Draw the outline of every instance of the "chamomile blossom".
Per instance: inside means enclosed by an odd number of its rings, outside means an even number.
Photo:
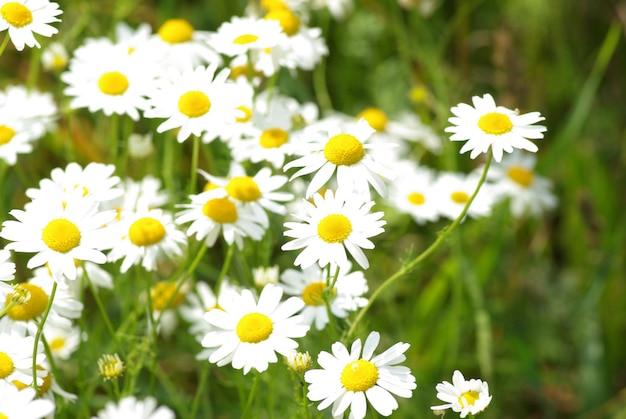
[[[488,383],[478,379],[474,379],[466,380],[460,371],[455,370],[452,379],[452,383],[445,381],[436,385],[437,394],[437,398],[447,403],[446,404],[430,407],[434,410],[442,410],[451,408],[455,412],[460,413],[460,418],[465,418],[468,414],[472,416],[481,412],[488,406],[491,401],[492,397],[489,393]]]
[[[390,196],[388,202],[398,210],[403,213],[409,214],[417,224],[421,225],[438,220],[439,214],[435,175],[433,171],[424,167],[417,167],[413,161],[401,161],[396,164],[395,169],[397,177],[390,188]]]
[[[457,173],[445,172],[440,174],[434,186],[435,197],[439,214],[444,217],[454,220],[458,217],[474,192],[478,183],[478,177],[472,174],[468,175]],[[473,218],[477,218],[489,215],[495,202],[495,195],[489,184],[483,184],[474,200],[468,208],[467,215]]]
[[[35,139],[31,130],[29,130],[27,121],[18,120],[5,116],[0,109],[0,160],[4,160],[10,166],[16,165],[19,154],[27,154],[33,151],[33,140]]]
[[[212,34],[210,32],[199,30],[193,27],[189,21],[179,18],[173,18],[165,21],[158,29],[156,33],[151,38],[159,44],[159,48],[164,47],[165,53],[163,67],[173,66],[183,69],[189,67],[194,68],[201,65],[222,64],[222,60],[219,54],[212,49],[208,42]]]
[[[283,166],[285,171],[296,166],[302,168],[292,175],[291,179],[310,174],[315,172],[307,190],[306,195],[307,199],[328,182],[336,172],[338,188],[363,194],[369,197],[369,184],[381,195],[385,197],[387,189],[382,178],[391,179],[395,178],[393,172],[378,163],[373,156],[373,151],[377,146],[368,143],[369,138],[375,131],[365,119],[361,119],[355,124],[351,124],[344,130],[339,127],[330,127],[327,136],[321,136],[301,146],[295,153],[303,156]]]
[[[8,86],[4,91],[0,91],[0,112],[3,118],[14,122],[19,121],[25,123],[31,134],[31,139],[37,139],[42,137],[47,132],[52,132],[55,128],[55,120],[57,116],[58,110],[51,93],[47,92],[43,93],[35,89],[27,89],[25,85]]]
[[[58,4],[47,0],[0,0],[0,32],[8,29],[8,35],[17,50],[22,51],[25,46],[40,48],[40,45],[33,34],[49,37],[59,32],[58,30],[49,24],[61,21],[57,16],[63,13]]]
[[[58,42],[53,42],[48,45],[44,49],[41,56],[42,66],[45,71],[59,71],[65,69],[68,64],[69,59],[69,55],[64,45]]]
[[[213,350],[208,361],[221,366],[231,364],[234,369],[242,369],[245,375],[253,368],[260,372],[267,370],[268,364],[278,362],[276,352],[284,356],[292,354],[299,344],[292,339],[302,337],[309,331],[309,326],[302,323],[302,317],[296,314],[304,304],[299,298],[293,297],[281,302],[282,288],[269,283],[263,289],[257,301],[250,290],[244,289],[237,300],[225,303],[220,310],[211,310],[205,316],[206,321],[215,328],[206,334],[201,342],[203,346]]]
[[[133,396],[125,396],[117,402],[111,401],[107,402],[104,408],[98,412],[92,419],[117,419],[122,418],[145,419],[175,419],[175,413],[168,407],[163,405],[159,407],[156,399],[152,397],[148,397],[143,400],[140,400]]]
[[[296,258],[294,264],[304,269],[317,262],[322,268],[331,263],[343,267],[347,262],[346,249],[363,269],[369,268],[369,263],[362,249],[374,249],[374,244],[368,239],[383,232],[383,227],[386,223],[382,218],[383,212],[369,213],[375,202],[365,201],[361,196],[339,190],[335,193],[331,190],[327,190],[324,196],[316,193],[313,197],[313,203],[303,200],[305,215],[293,215],[302,222],[286,222],[284,235],[295,239],[281,246],[281,250],[293,250],[304,249]]]
[[[42,419],[54,414],[55,408],[55,404],[51,401],[37,398],[37,391],[31,387],[20,389],[10,382],[4,380],[0,380],[0,416],[9,419]]]
[[[480,153],[487,153],[490,147],[494,158],[499,163],[504,152],[510,153],[516,148],[534,152],[538,150],[537,146],[528,139],[542,139],[547,127],[535,124],[546,119],[538,112],[532,112],[520,115],[518,111],[511,110],[505,107],[496,105],[495,101],[490,94],[485,94],[482,98],[478,96],[472,97],[473,107],[467,104],[461,103],[451,108],[451,112],[455,115],[448,120],[453,125],[444,130],[452,134],[449,140],[456,141],[467,141],[461,149],[460,153],[471,151],[470,158],[475,159]]]
[[[274,20],[260,19],[248,16],[244,17],[234,16],[231,21],[222,23],[215,34],[211,36],[209,42],[214,49],[219,52],[228,56],[235,56],[245,54],[249,51],[260,50],[274,47],[278,42],[282,35],[282,28],[278,22]]]
[[[52,325],[46,322],[43,331],[43,333],[50,348],[51,355],[56,359],[68,360],[74,352],[78,349],[81,338],[81,330],[76,326],[65,327]]]
[[[33,383],[33,350],[35,347],[35,339],[31,336],[25,336],[17,331],[11,330],[3,329],[0,332],[0,381],[4,381],[10,383],[15,380],[29,385]],[[44,348],[42,343],[38,342],[35,351],[35,364],[38,365],[44,362],[46,356],[43,352]],[[45,376],[44,374],[37,374],[37,384],[41,385]]]
[[[393,395],[409,399],[416,387],[415,378],[407,367],[397,365],[406,360],[404,353],[409,349],[410,344],[398,342],[382,353],[374,356],[374,352],[379,344],[380,336],[379,332],[371,332],[362,347],[360,338],[356,340],[349,350],[340,342],[335,342],[332,346],[332,354],[323,350],[318,356],[317,361],[322,368],[306,371],[304,378],[309,384],[308,399],[315,402],[319,400],[318,410],[323,410],[332,405],[332,414],[334,418],[342,418],[346,410],[350,407],[350,418],[361,419],[365,417],[367,408],[366,399],[381,416],[390,416],[399,406]]]

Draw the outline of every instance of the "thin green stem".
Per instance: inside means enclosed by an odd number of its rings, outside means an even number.
[[[230,244],[225,257],[225,260],[222,266],[215,288],[216,302],[219,297],[219,295],[223,281],[230,267],[231,261],[233,256],[235,243]]]
[[[196,417],[196,414],[201,396],[204,395],[204,388],[208,380],[209,373],[210,369],[210,364],[206,359],[202,368],[200,379],[197,390],[192,403],[191,410],[189,417]]]
[[[301,379],[300,385],[301,383],[302,393],[302,407],[304,414],[305,419],[310,419],[310,415],[308,403],[307,392],[307,385],[306,381],[302,380]]]
[[[248,398],[242,414],[240,418],[245,419],[249,417],[248,412],[249,412],[253,402],[255,395],[260,375],[260,373],[256,372],[253,380],[252,387],[248,396]]]
[[[41,64],[41,48],[31,48],[30,59],[26,86],[29,91],[36,87],[36,85],[39,75]]]
[[[56,279],[53,283],[52,289],[48,299],[48,302],[46,308],[38,325],[37,331],[35,337],[33,351],[32,371],[33,379],[31,386],[36,390],[38,389],[37,380],[37,362],[38,348],[40,340],[42,336],[44,326],[51,309],[53,303],[57,288],[57,284]]]
[[[13,307],[17,305],[14,301],[10,301],[0,312],[0,319],[6,315]]]
[[[83,272],[93,296],[96,303],[107,328],[116,346],[117,350],[123,353],[118,337],[111,323],[105,308],[103,304],[95,287],[90,279],[86,269],[84,269]]]
[[[190,196],[196,192],[197,176],[198,163],[198,159],[200,144],[200,139],[197,135],[193,135],[192,146],[192,156],[191,165],[190,182],[188,191]]]
[[[0,45],[0,56],[2,55],[8,43],[10,38],[7,31],[6,33],[5,31],[5,36],[1,44]]]
[[[356,328],[367,312],[382,292],[422,262],[437,250],[464,218],[471,204],[477,195],[485,181],[493,156],[490,152],[489,154],[484,169],[475,190],[465,205],[459,216],[446,228],[441,232],[436,240],[425,250],[419,255],[411,261],[403,266],[391,276],[384,281],[374,292],[365,306],[360,310],[355,319],[342,340],[346,341],[354,334]]]
[[[114,113],[110,117],[110,124],[109,126],[110,130],[109,134],[110,148],[110,155],[111,163],[118,167],[119,140],[119,116]]]

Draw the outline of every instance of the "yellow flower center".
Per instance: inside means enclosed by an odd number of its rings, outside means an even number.
[[[30,299],[22,305],[17,305],[12,307],[7,314],[12,319],[16,321],[27,321],[36,319],[44,312],[49,302],[49,298],[46,292],[39,286],[29,283],[20,283],[19,287],[27,290],[30,294]],[[8,305],[12,297],[12,293],[6,296],[6,304]]]
[[[236,331],[237,335],[242,342],[253,343],[258,343],[267,339],[273,331],[273,321],[267,316],[257,312],[244,315],[239,321],[236,327]]]
[[[310,283],[306,286],[302,293],[302,298],[305,303],[310,306],[320,306],[324,304],[323,293],[326,288],[326,282],[322,281],[319,281]],[[332,289],[331,293],[336,293],[336,289]]]
[[[67,219],[56,219],[49,222],[43,230],[42,233],[42,239],[49,248],[57,252],[66,253],[72,250],[80,244],[81,234],[77,226]]]
[[[475,401],[479,399],[479,393],[476,391],[466,391],[468,392],[464,392],[459,398],[458,401],[462,408],[466,406],[466,404],[474,406]]]
[[[469,199],[469,195],[466,193],[462,191],[454,191],[450,196],[453,202],[454,202],[458,204],[462,204],[466,203]]]
[[[183,43],[192,40],[194,29],[190,23],[183,19],[169,19],[158,29],[158,34],[163,41],[172,44]]]
[[[17,2],[7,2],[0,8],[0,13],[5,21],[14,27],[20,28],[25,26],[31,23],[33,18],[31,10],[22,4]]]
[[[289,134],[285,131],[281,129],[277,128],[271,128],[263,131],[260,137],[260,145],[265,148],[277,148],[281,146],[287,142],[289,138]]]
[[[279,8],[288,8],[288,7],[283,0],[261,0],[261,3],[264,8],[268,10],[273,10]]]
[[[203,192],[210,191],[208,190],[218,189],[219,187],[219,186],[215,184],[208,181],[209,182],[206,182],[203,188]]]
[[[243,45],[251,43],[257,41],[259,37],[257,35],[249,34],[245,34],[239,36],[233,40],[233,44]]]
[[[236,122],[243,123],[247,122],[251,119],[252,115],[252,113],[251,109],[247,107],[242,105],[237,108],[237,109],[242,111],[245,115],[242,117],[238,117],[236,118]]]
[[[154,286],[151,290],[152,309],[155,311],[162,311],[169,302],[168,308],[173,308],[181,305],[184,301],[184,295],[181,293],[176,291],[176,283],[165,281],[161,281]]]
[[[511,131],[513,125],[510,119],[507,115],[500,113],[496,112],[492,112],[484,115],[480,117],[478,121],[478,125],[481,130],[486,133],[492,135],[499,135],[504,134]]]
[[[534,178],[534,173],[526,168],[519,166],[513,166],[508,169],[507,174],[510,179],[519,184],[525,187],[529,187],[532,183]]]
[[[225,188],[228,194],[235,199],[246,202],[252,202],[258,200],[262,195],[262,194],[256,182],[249,176],[244,177],[235,177],[231,179]]]
[[[116,71],[104,73],[99,79],[98,82],[98,88],[105,94],[114,96],[123,94],[127,90],[129,86],[129,81],[125,75]]]
[[[144,217],[137,220],[130,226],[128,234],[129,240],[136,246],[149,246],[160,242],[164,237],[166,233],[165,227],[163,225],[159,220],[149,217]]]
[[[279,22],[282,28],[283,32],[289,36],[293,36],[299,32],[300,25],[300,21],[296,15],[287,8],[274,8],[267,13],[264,18],[269,19],[275,20]]]
[[[364,118],[368,123],[371,127],[377,131],[384,131],[388,122],[388,118],[386,114],[381,110],[377,108],[369,107],[371,108],[367,108],[357,115],[357,119]]]
[[[122,375],[125,368],[124,364],[117,353],[113,354],[105,354],[97,361],[100,373],[103,376],[104,380],[109,380],[117,377]]]
[[[245,76],[249,81],[254,77],[261,77],[264,75],[257,70],[253,70],[251,75],[248,65],[238,66],[232,67],[229,76],[230,79],[235,80],[241,76]]]
[[[48,372],[46,376],[44,377],[41,385],[37,387],[37,393],[39,397],[48,392],[51,386],[52,382],[52,374]],[[12,384],[17,387],[20,391],[30,386],[18,380],[12,380]],[[44,368],[38,365],[36,366],[37,370],[44,371]],[[0,419],[2,419],[2,415],[0,415]],[[38,378],[40,375],[38,373]]]
[[[0,125],[0,146],[7,144],[11,141],[15,134],[15,131],[11,128],[5,125]]]
[[[179,111],[183,114],[191,118],[199,117],[207,113],[211,107],[211,103],[207,95],[200,91],[188,91],[179,97],[178,105]]]
[[[66,341],[65,338],[61,337],[56,337],[51,340],[50,340],[49,344],[50,348],[53,353],[58,352],[63,349],[66,345]]]
[[[227,198],[216,198],[208,201],[204,204],[203,209],[204,215],[219,223],[225,224],[226,223],[232,223],[236,222],[238,218],[238,214],[236,206],[232,201]]]
[[[418,192],[413,192],[409,194],[407,198],[410,203],[417,206],[422,205],[425,203],[425,199],[424,195]]]
[[[12,359],[9,355],[4,352],[0,352],[0,379],[3,379],[9,376],[14,370],[14,364]]]
[[[355,137],[349,134],[341,133],[330,138],[324,148],[324,157],[330,162],[336,165],[352,165],[359,162],[364,156],[364,149],[362,143]]]
[[[321,220],[318,225],[318,236],[327,243],[341,243],[349,236],[352,230],[352,226],[350,220],[345,216],[341,214],[330,214]]]
[[[341,384],[349,391],[358,392],[362,392],[367,390],[375,385],[379,376],[378,368],[372,363],[362,359],[349,363],[343,370],[341,374]]]

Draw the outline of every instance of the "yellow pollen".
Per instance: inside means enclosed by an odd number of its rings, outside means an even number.
[[[129,229],[128,235],[130,242],[136,246],[149,246],[160,242],[165,237],[166,231],[164,226],[159,220],[149,217],[144,217],[133,222]]]
[[[302,293],[302,298],[305,303],[310,306],[320,306],[324,304],[323,293],[326,288],[326,282],[322,281],[319,281],[310,283],[306,286]],[[335,295],[336,290],[332,288],[331,293]]]
[[[169,19],[158,29],[158,34],[163,41],[172,44],[183,43],[192,40],[194,29],[190,23],[183,19]]]
[[[289,138],[289,134],[285,131],[281,129],[277,128],[271,128],[263,131],[260,137],[260,145],[265,148],[277,148],[281,146],[287,142]]]
[[[69,220],[60,218],[50,221],[42,231],[42,240],[49,248],[57,252],[66,253],[72,250],[80,244],[81,234],[77,226]]]
[[[484,115],[479,118],[478,123],[478,127],[484,132],[491,135],[501,135],[509,132],[513,129],[513,125],[508,115],[496,112],[492,112]]]
[[[525,187],[529,187],[533,183],[534,177],[534,173],[531,171],[521,166],[512,166],[507,170],[507,174],[510,179],[519,184]]]
[[[256,182],[249,176],[244,177],[235,177],[231,179],[225,188],[229,196],[235,199],[246,202],[252,202],[258,200],[262,195],[262,194]]]
[[[124,93],[128,89],[129,85],[129,81],[125,75],[116,71],[104,73],[99,79],[98,82],[98,88],[105,94],[113,96],[120,95]]]
[[[205,216],[210,217],[213,221],[224,224],[237,222],[238,217],[238,212],[235,204],[227,198],[216,198],[210,200],[205,203],[202,210]]]
[[[274,8],[265,15],[264,19],[268,19],[277,20],[280,24],[282,28],[283,32],[289,36],[293,36],[299,32],[300,22],[297,16],[287,8]]]
[[[425,203],[425,199],[424,195],[418,192],[413,192],[409,194],[407,198],[410,203],[417,206],[422,205]]]
[[[19,284],[19,287],[27,290],[30,294],[30,299],[25,303],[21,305],[17,305],[12,307],[7,314],[12,319],[16,321],[27,321],[34,320],[40,316],[46,309],[49,299],[48,294],[39,286],[27,282]],[[12,297],[12,293],[6,296],[6,304],[8,305]]]
[[[6,2],[0,9],[0,13],[6,22],[10,24],[11,26],[19,28],[23,27],[31,23],[33,18],[31,10],[22,4],[18,2]]]
[[[54,337],[49,343],[50,348],[52,352],[57,352],[64,348],[66,346],[66,342],[65,338],[61,337]]]
[[[475,402],[475,401],[479,399],[479,393],[476,391],[466,391],[468,392],[464,392],[459,398],[458,401],[462,408],[466,406],[466,404],[473,406]]]
[[[162,311],[168,303],[168,308],[174,308],[180,306],[184,301],[184,294],[176,291],[176,283],[165,281],[161,281],[154,286],[151,291],[152,309],[155,311]]]
[[[458,204],[462,204],[466,203],[469,199],[469,195],[466,193],[462,191],[454,191],[450,196],[453,202],[457,203]]]
[[[359,162],[364,156],[364,149],[362,143],[355,137],[349,134],[341,133],[330,138],[324,148],[324,157],[330,162],[336,165],[352,165]]]
[[[345,216],[341,214],[330,214],[324,218],[319,222],[317,230],[318,232],[318,236],[327,243],[340,243],[347,239],[352,230],[352,226],[350,220]]]
[[[386,114],[381,110],[377,108],[369,107],[371,108],[367,108],[357,115],[357,119],[364,118],[368,123],[371,127],[377,131],[384,131],[388,122],[388,118]]]
[[[191,118],[199,117],[207,113],[211,107],[211,103],[207,95],[200,91],[188,91],[179,97],[178,108],[181,113]]]
[[[358,392],[362,392],[367,390],[375,385],[379,376],[378,368],[372,363],[363,359],[359,359],[359,360],[349,363],[343,370],[341,374],[341,384],[349,391]]]
[[[15,131],[11,128],[5,125],[0,125],[0,146],[7,144],[11,141],[15,134]]]
[[[242,106],[237,107],[237,109],[242,111],[245,115],[242,117],[238,117],[236,118],[236,122],[243,123],[247,122],[251,119],[252,115],[252,113],[251,109],[247,107],[242,105]]]
[[[251,343],[258,343],[267,339],[273,333],[273,321],[267,316],[257,312],[244,315],[239,321],[236,327],[236,331],[237,335],[242,342]]]
[[[14,364],[12,359],[9,355],[4,352],[0,352],[0,379],[4,379],[10,375],[14,370]]]
[[[233,44],[243,45],[247,44],[252,43],[258,40],[258,36],[257,35],[249,34],[245,34],[239,36],[233,40]]]

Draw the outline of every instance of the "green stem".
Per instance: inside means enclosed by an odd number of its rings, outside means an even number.
[[[27,80],[26,86],[29,91],[36,87],[37,80],[39,76],[39,72],[41,64],[41,48],[32,48],[31,50]]]
[[[219,297],[219,295],[223,281],[230,267],[231,262],[234,251],[235,244],[233,243],[229,245],[225,259],[224,263],[221,270],[215,287],[216,302]]]
[[[84,269],[83,272],[93,296],[96,303],[107,328],[113,340],[118,351],[123,352],[119,341],[116,333],[111,323],[105,308],[103,304],[95,287],[90,279],[86,269]]]
[[[42,336],[44,324],[45,324],[53,303],[57,288],[57,283],[55,279],[50,295],[49,294],[48,303],[40,321],[37,330],[34,342],[33,354],[32,369],[33,381],[31,385],[35,390],[38,390],[37,379],[37,360],[38,348],[39,342]]]
[[[252,387],[248,396],[248,398],[242,414],[240,418],[245,419],[249,417],[248,413],[252,405],[252,403],[254,399],[260,375],[260,373],[256,372],[253,380]]]
[[[305,419],[310,419],[310,415],[308,403],[307,390],[307,385],[306,381],[302,380],[301,379],[300,385],[301,383],[302,393],[302,407],[304,414]]]
[[[432,243],[429,247],[414,259],[402,267],[380,285],[374,292],[365,306],[360,310],[355,319],[342,340],[346,341],[352,336],[355,331],[358,324],[363,318],[365,314],[382,292],[415,267],[437,250],[464,218],[471,204],[474,200],[485,181],[489,167],[493,158],[493,154],[489,153],[484,169],[475,190],[469,199],[458,217],[446,228],[440,234],[436,241]]]
[[[0,319],[6,315],[15,305],[16,307],[16,303],[12,301],[10,301],[0,312]]]
[[[189,195],[195,194],[196,190],[197,178],[198,158],[200,145],[200,139],[197,135],[193,135],[193,142],[192,155],[191,168],[189,190]]]
[[[8,43],[10,38],[7,31],[6,33],[5,31],[5,36],[1,44],[0,45],[0,56],[2,55]]]
[[[156,348],[157,336],[157,330],[158,324],[155,323],[151,291],[151,275],[145,275],[142,267],[137,266],[136,269],[142,271],[137,275],[146,277],[147,311],[148,319],[150,326],[148,330],[148,339],[152,341]],[[157,361],[156,350],[151,353],[150,365],[151,367],[151,371],[156,371],[157,365]],[[149,387],[149,394],[154,396],[155,374],[150,374]],[[161,315],[166,311],[165,307],[159,314],[159,320],[161,319]],[[176,295],[175,292],[172,297]]]
[[[110,148],[110,153],[111,163],[118,167],[119,138],[119,130],[118,126],[119,124],[119,116],[114,113],[110,117],[110,130],[109,134]]]
[[[200,398],[204,392],[204,388],[208,380],[209,373],[210,369],[210,364],[206,359],[201,372],[200,381],[197,389],[192,404],[191,411],[189,417],[196,417],[196,413],[199,405]]]

